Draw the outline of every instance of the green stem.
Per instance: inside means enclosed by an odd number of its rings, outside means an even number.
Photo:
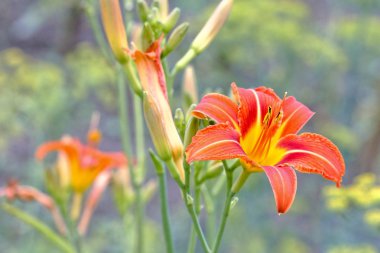
[[[128,122],[127,118],[129,110],[129,104],[127,101],[127,91],[125,83],[125,81],[122,69],[120,65],[116,65],[118,66],[117,76],[118,92],[119,97],[118,98],[119,109],[120,129],[121,138],[123,150],[125,154],[127,157],[131,157],[132,155],[131,147],[130,143],[130,131]]]
[[[129,105],[126,98],[127,90],[125,86],[125,82],[121,66],[119,66],[118,71],[118,79],[119,101],[119,109],[121,137],[123,149],[126,156],[130,158],[133,157],[132,154],[130,136],[130,131],[128,121],[128,107]],[[135,192],[136,216],[136,253],[143,253],[143,225],[144,205],[142,201],[141,190],[141,183],[137,181],[136,170],[139,166],[133,168],[131,161],[133,160],[129,158],[130,164],[130,171],[129,169],[131,179]],[[139,146],[141,143],[139,140]],[[132,82],[131,80],[128,81]]]
[[[173,88],[175,79],[179,71],[183,70],[190,62],[193,58],[195,58],[198,54],[194,49],[190,48],[187,52],[175,65],[171,71],[171,72],[166,75],[167,87],[167,88],[169,96],[170,98],[173,92]]]
[[[222,216],[221,224],[220,224],[215,243],[213,248],[212,253],[216,253],[218,252],[223,235],[225,227],[230,210],[232,198],[234,197],[235,193],[234,193],[230,191],[225,201],[224,208]]]
[[[185,172],[185,185],[181,188],[184,200],[188,211],[191,217],[193,225],[192,230],[194,230],[198,237],[201,242],[202,247],[206,253],[210,253],[211,251],[199,222],[194,206],[194,202],[191,198],[190,191],[190,165],[185,161],[183,164]],[[190,242],[188,247],[192,247]]]
[[[181,70],[185,68],[190,62],[190,61],[194,59],[198,54],[193,48],[190,48],[186,53],[175,65],[171,72],[171,75],[173,78],[174,79],[177,73]]]
[[[165,170],[163,165],[155,153],[151,150],[149,152],[154,165],[156,170],[156,173],[159,179],[160,201],[161,207],[161,211],[163,227],[166,246],[167,252],[170,253],[174,252],[173,247],[172,235],[171,230],[169,215],[168,201],[167,194],[167,188],[166,175]]]
[[[240,173],[240,174],[238,178],[232,187],[231,191],[235,193],[238,193],[248,178],[250,174],[250,173],[244,170]]]
[[[189,240],[187,252],[188,253],[193,253],[195,252],[196,242],[196,232],[193,225],[192,224],[189,238]]]
[[[76,225],[74,221],[70,216],[68,211],[66,207],[62,204],[63,205],[59,205],[60,210],[62,214],[64,220],[68,229],[68,236],[70,241],[73,246],[74,248],[75,246],[76,253],[80,253],[82,251],[81,249],[82,247],[80,238]]]
[[[196,214],[199,218],[199,216],[201,209],[201,204],[200,197],[201,189],[200,185],[196,185],[195,187],[194,198],[194,205]],[[196,232],[193,225],[191,228],[189,241],[188,250],[187,252],[194,252],[196,246],[196,242],[195,237]]]
[[[97,7],[95,8],[93,1],[85,1],[85,12],[90,25],[95,37],[95,39],[101,50],[103,54],[108,62],[113,63],[114,59],[111,53],[103,35],[101,25],[99,24],[98,17],[96,14],[95,10],[99,9]]]
[[[213,195],[212,197],[206,185],[202,185],[202,189],[201,187],[203,197],[205,204],[207,215],[207,238],[210,240],[212,240],[214,236],[215,230],[216,217],[215,216],[215,208],[213,200]]]
[[[212,253],[217,253],[219,249],[222,237],[223,237],[224,230],[226,225],[230,210],[232,198],[234,197],[235,193],[231,191],[233,180],[233,172],[228,166],[227,162],[223,159],[223,164],[225,169],[226,175],[226,198],[222,215],[221,221],[217,235],[217,237],[213,248]]]
[[[138,163],[136,167],[131,171],[131,177],[132,183],[134,187],[135,193],[136,215],[136,248],[135,252],[140,253],[144,252],[144,226],[145,206],[143,202],[142,193],[142,182],[144,181],[145,173],[145,161],[144,138],[144,132],[143,117],[141,105],[140,98],[136,93],[133,97],[134,105],[135,133],[136,153]]]
[[[169,217],[168,199],[167,196],[167,186],[166,179],[165,170],[163,170],[162,173],[157,173],[157,174],[159,178],[160,198],[161,204],[161,210],[162,220],[167,251],[168,253],[172,253],[174,252],[171,228]]]
[[[186,200],[186,206],[189,213],[191,217],[193,222],[194,228],[197,234],[203,248],[204,252],[208,253],[211,252],[211,251],[208,244],[201,227],[195,210],[193,202],[188,200],[188,194],[184,191],[183,191],[185,202]]]
[[[180,177],[177,166],[176,165],[173,159],[168,160],[170,161],[166,161],[166,164],[170,173],[172,177],[176,182],[181,189],[182,189],[186,188]]]
[[[134,66],[132,62],[133,61],[128,61],[124,66],[125,73],[128,79],[130,85],[135,94],[136,94],[141,98],[143,93],[140,82],[136,74]]]
[[[75,251],[71,245],[70,246],[68,242],[58,235],[40,220],[15,207],[11,205],[6,203],[2,203],[0,206],[1,210],[2,209],[9,214],[19,219],[32,227],[43,235],[49,240],[57,246],[64,252],[71,253],[75,253]]]
[[[145,176],[145,153],[144,128],[143,113],[142,109],[141,100],[137,95],[134,95],[133,98],[134,106],[135,128],[135,137],[137,162],[139,167],[139,172],[138,170],[139,175],[137,179],[137,180],[140,184]]]

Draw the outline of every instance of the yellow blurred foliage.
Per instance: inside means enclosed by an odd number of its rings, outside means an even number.
[[[378,252],[375,247],[371,245],[364,244],[362,245],[358,245],[354,246],[344,245],[335,246],[331,248],[326,252],[329,253],[378,253]]]
[[[378,179],[374,173],[367,172],[359,175],[355,178],[352,185],[344,187],[340,189],[336,188],[332,186],[328,186],[324,188],[323,193],[326,199],[326,208],[331,211],[336,212],[343,212],[348,211],[350,207],[355,207],[364,209],[363,219],[368,225],[378,227],[380,226],[380,186],[378,182]]]

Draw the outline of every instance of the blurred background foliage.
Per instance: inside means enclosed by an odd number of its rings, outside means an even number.
[[[229,20],[211,47],[194,61],[200,92],[219,89],[229,92],[229,84],[234,80],[239,86],[252,87],[263,85],[271,86],[280,94],[286,91],[317,112],[305,129],[323,134],[335,142],[344,154],[348,170],[342,188],[338,190],[318,176],[306,177],[300,174],[297,198],[289,213],[280,217],[276,214],[271,190],[264,175],[253,176],[241,193],[238,205],[234,208],[226,231],[223,252],[284,252],[373,253],[380,252],[380,91],[380,0],[236,0]],[[43,170],[34,160],[34,151],[37,145],[48,139],[57,139],[65,133],[84,138],[92,112],[99,111],[103,114],[100,126],[104,135],[103,150],[120,148],[116,103],[117,95],[115,73],[96,44],[84,11],[90,1],[4,0],[0,2],[0,125],[0,184],[4,185],[9,178],[16,177],[24,184],[29,184],[43,189]],[[129,225],[127,220],[121,225],[109,194],[106,194],[99,206],[85,242],[88,252],[127,252],[134,234],[125,235],[121,227]],[[0,252],[54,252],[49,244],[25,225],[0,213]],[[170,1],[170,7],[179,6],[182,11],[181,21],[191,21],[190,31],[185,42],[169,59],[172,64],[181,57],[215,5],[217,1],[178,1]],[[188,224],[181,221],[187,217],[174,184],[172,186],[171,203],[176,247],[183,249],[187,243]],[[148,243],[154,243],[161,235],[157,195],[147,209],[149,220],[146,232]],[[25,209],[40,216],[45,214],[37,206],[20,204]],[[179,77],[175,84],[179,93],[181,82]]]

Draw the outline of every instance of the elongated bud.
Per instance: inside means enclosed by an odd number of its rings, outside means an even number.
[[[143,26],[140,24],[134,24],[132,28],[131,37],[132,40],[134,45],[138,48],[142,48],[142,34]]]
[[[179,133],[183,133],[185,129],[185,119],[183,111],[179,108],[177,108],[175,112],[174,119],[175,125]]]
[[[192,104],[187,111],[185,117],[185,122],[188,122],[192,116],[192,112],[196,106],[196,104]]]
[[[196,117],[191,117],[189,121],[187,122],[186,131],[185,129],[184,146],[185,148],[191,143],[192,139],[193,136],[195,135],[199,128],[199,119],[195,118]]]
[[[170,13],[165,19],[163,22],[163,29],[164,33],[167,33],[173,29],[173,28],[177,23],[177,22],[179,19],[181,12],[179,8],[174,8]]]
[[[110,46],[112,50],[115,57],[119,62],[124,63],[128,60],[128,56],[125,52],[125,49],[128,49],[128,42],[123,20],[120,7],[119,0],[100,0],[101,13],[104,30]]]
[[[210,43],[215,37],[221,28],[224,24],[232,8],[233,0],[222,0],[214,11],[209,19],[192,43],[191,47],[198,53],[204,50]]]
[[[167,17],[168,15],[169,7],[168,0],[157,0],[157,1],[159,4],[160,15],[161,19],[163,19]]]
[[[166,44],[165,48],[162,53],[162,57],[164,57],[168,55],[169,54],[180,45],[184,38],[187,33],[189,27],[189,23],[186,22],[181,24],[177,27],[175,29],[171,34]]]
[[[148,20],[149,12],[149,8],[145,0],[138,0],[137,3],[137,8],[138,14],[142,23],[146,22]]]
[[[171,130],[175,132],[169,132],[169,127],[170,122],[165,122],[165,118],[163,116],[165,112],[162,111],[161,108],[153,96],[146,92],[144,92],[143,99],[143,106],[145,119],[153,141],[153,143],[159,156],[162,160],[166,161],[171,159],[173,155],[173,149],[171,141],[173,134],[177,134],[174,126],[174,122],[172,121],[173,126]]]
[[[144,50],[146,50],[155,40],[155,36],[153,30],[151,26],[148,22],[145,22],[143,26],[142,33],[142,45]]]
[[[191,66],[187,66],[184,73],[183,84],[183,96],[184,108],[188,108],[190,105],[198,102],[198,98],[197,83],[194,68]]]

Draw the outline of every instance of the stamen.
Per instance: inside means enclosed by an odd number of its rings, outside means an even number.
[[[270,105],[268,108],[268,111],[263,120],[263,124],[268,125],[269,125],[270,117],[271,119],[272,108]]]

